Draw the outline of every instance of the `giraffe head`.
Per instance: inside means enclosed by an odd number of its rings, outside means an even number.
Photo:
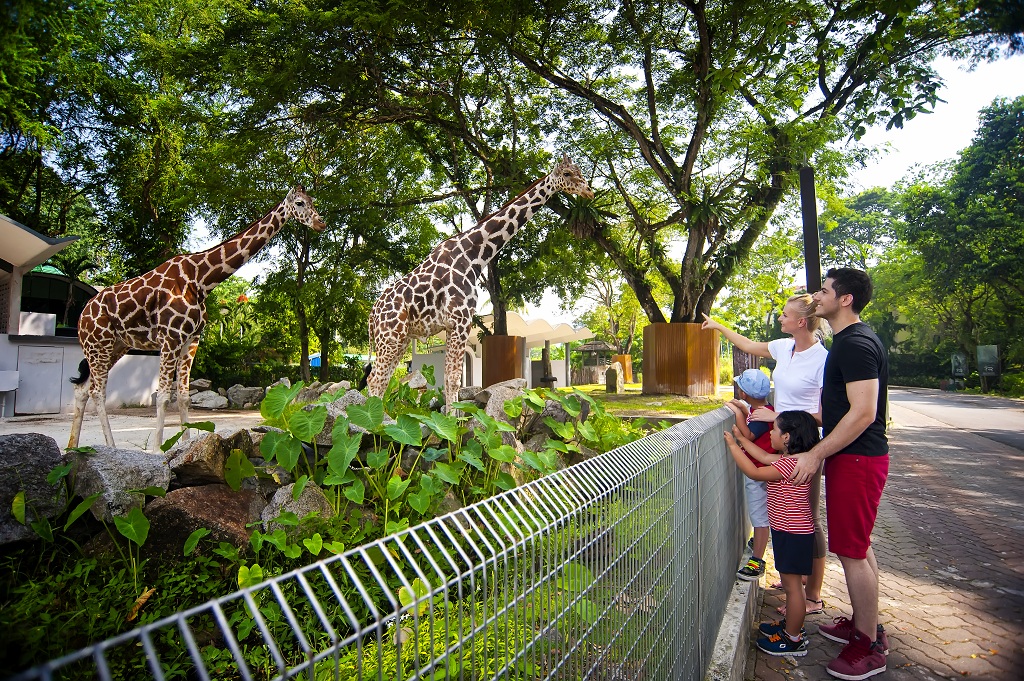
[[[567,156],[563,156],[549,176],[554,182],[556,190],[589,198],[594,198],[594,193],[583,176],[579,166],[572,162]]]
[[[286,218],[293,218],[317,232],[323,231],[326,226],[325,222],[314,208],[312,199],[300,184],[289,192],[285,201]]]

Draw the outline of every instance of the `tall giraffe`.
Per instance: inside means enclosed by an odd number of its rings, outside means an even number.
[[[205,298],[211,290],[253,257],[292,218],[318,232],[326,227],[304,188],[297,185],[273,210],[234,237],[203,252],[176,256],[147,273],[103,289],[86,304],[79,322],[79,338],[85,358],[80,365],[81,376],[70,380],[75,384],[75,405],[69,447],[78,445],[86,405],[90,397],[95,403],[107,445],[115,446],[105,407],[107,380],[110,369],[130,349],[160,350],[156,429],[150,446],[153,450],[162,444],[166,408],[177,373],[177,400],[182,424],[188,423],[189,375],[201,333],[206,323]]]
[[[439,244],[424,261],[402,279],[386,289],[373,306],[369,319],[369,335],[377,358],[367,378],[369,395],[382,396],[398,363],[412,338],[427,338],[443,330],[447,333],[444,381],[446,412],[456,399],[461,380],[465,349],[477,303],[477,286],[485,267],[497,254],[499,250],[552,196],[561,191],[590,198],[595,196],[577,165],[564,156],[551,173],[538,180],[496,212],[484,218],[474,227]]]

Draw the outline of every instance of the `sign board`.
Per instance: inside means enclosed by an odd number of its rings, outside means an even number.
[[[1000,375],[998,351],[998,346],[994,345],[977,346],[978,371],[979,375],[992,377]]]
[[[962,352],[954,352],[951,357],[952,371],[951,375],[954,377],[966,377],[967,373],[967,356]]]

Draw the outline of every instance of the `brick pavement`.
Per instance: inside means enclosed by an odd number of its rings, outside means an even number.
[[[960,678],[1017,681],[1024,676],[1024,452],[945,425],[913,411],[892,404],[893,426],[890,430],[891,465],[873,540],[880,571],[880,620],[887,629],[891,650],[886,673],[872,678],[900,681]],[[809,616],[806,623],[812,645],[807,657],[771,657],[751,647],[746,666],[746,680],[775,681],[794,679],[831,679],[824,666],[840,652],[842,646],[817,634],[817,627],[840,615],[851,615],[841,564],[829,554],[823,591],[826,614]],[[776,607],[785,602],[782,591],[765,588],[759,622],[777,617]],[[769,569],[762,586],[778,581],[769,550]]]

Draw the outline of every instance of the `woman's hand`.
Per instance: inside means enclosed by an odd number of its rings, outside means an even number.
[[[704,318],[704,321],[701,326],[702,330],[714,330],[725,331],[726,327],[720,323],[711,318],[706,314],[701,313]]]
[[[775,411],[766,407],[758,407],[751,412],[750,419],[754,421],[772,423],[776,420],[777,414]]]

